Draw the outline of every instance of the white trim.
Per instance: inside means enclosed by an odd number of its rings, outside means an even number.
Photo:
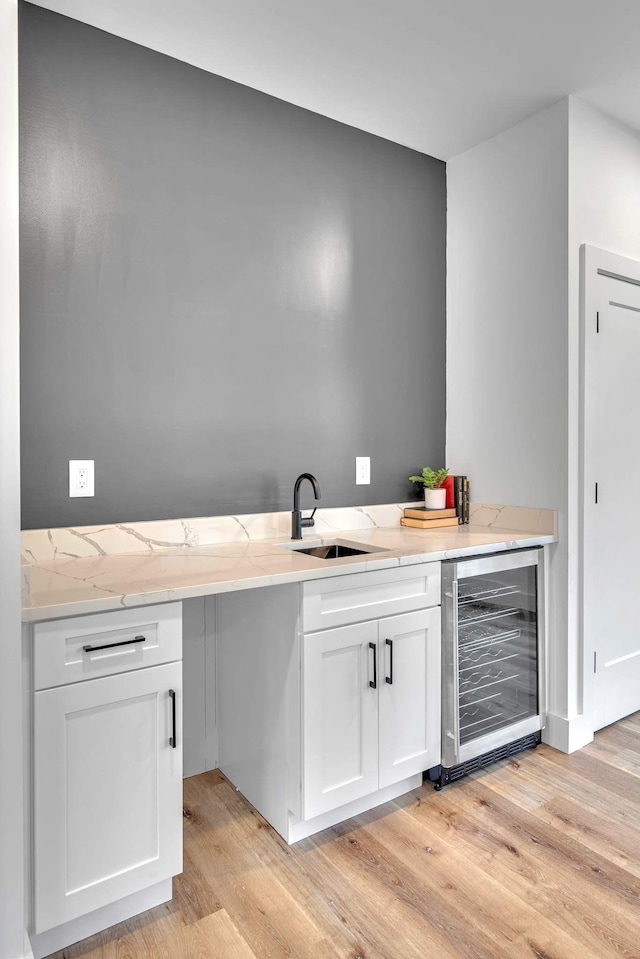
[[[19,401],[19,269],[18,246],[18,0],[0,0],[0,261],[0,638],[0,719],[2,766],[0,780],[0,959],[12,959],[23,954],[25,930],[23,771],[22,680],[20,609]]]
[[[565,753],[572,753],[593,741],[594,734],[592,725],[586,716],[582,715],[569,719],[549,713],[546,718],[546,725],[542,732],[542,738],[543,742]]]

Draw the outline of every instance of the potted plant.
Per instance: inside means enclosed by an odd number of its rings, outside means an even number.
[[[449,469],[443,468],[435,471],[429,467],[424,467],[421,475],[414,475],[409,477],[409,481],[423,484],[425,505],[425,509],[441,509],[446,507],[446,489],[442,488],[442,484],[449,473]]]

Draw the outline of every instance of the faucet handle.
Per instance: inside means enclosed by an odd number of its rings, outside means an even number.
[[[313,527],[315,524],[314,518],[317,508],[314,508],[310,516],[301,518],[300,523],[301,523],[301,527],[306,528]]]

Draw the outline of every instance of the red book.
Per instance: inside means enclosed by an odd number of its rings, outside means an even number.
[[[448,475],[440,486],[446,490],[446,508],[451,508],[455,507],[454,484],[454,478],[452,475]]]

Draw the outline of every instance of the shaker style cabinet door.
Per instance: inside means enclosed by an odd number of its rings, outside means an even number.
[[[303,819],[311,818],[375,791],[378,785],[378,689],[380,674],[377,652],[378,622],[368,622],[325,631],[305,636],[303,659]]]
[[[182,871],[182,664],[177,662],[35,692],[34,742],[35,920],[37,934],[143,889]]]
[[[441,694],[440,671],[440,608],[436,607],[381,620],[379,624],[379,643],[381,670],[379,685],[379,788],[383,788],[438,764],[440,760],[440,710]]]

